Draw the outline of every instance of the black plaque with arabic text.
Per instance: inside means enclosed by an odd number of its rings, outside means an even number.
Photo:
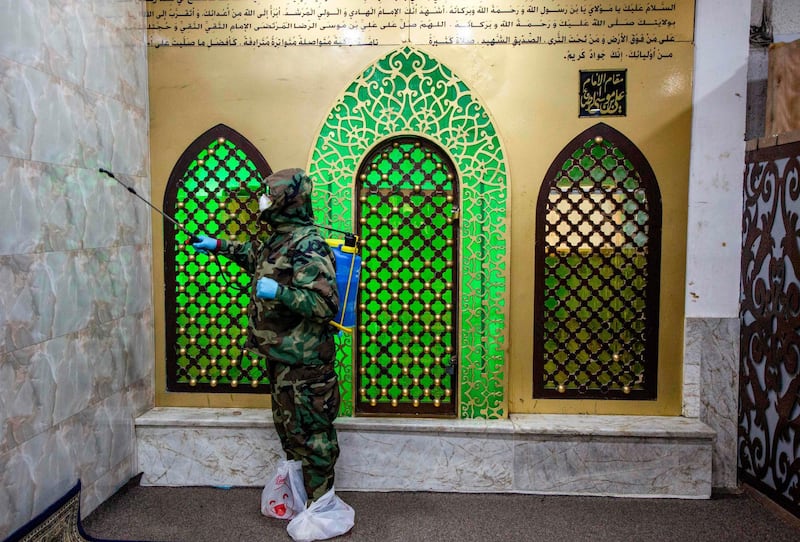
[[[590,70],[586,71],[580,70],[579,75],[580,84],[579,93],[579,117],[620,116],[626,116],[626,82],[627,70]]]

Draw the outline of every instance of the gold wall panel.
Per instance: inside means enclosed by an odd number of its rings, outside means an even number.
[[[336,99],[365,68],[397,48],[411,44],[448,67],[480,97],[502,139],[509,178],[510,269],[507,362],[508,412],[573,412],[680,415],[686,237],[692,87],[694,2],[546,1],[549,13],[528,13],[533,2],[503,2],[503,9],[515,9],[515,14],[490,11],[495,8],[482,2],[390,1],[192,1],[148,1],[149,68],[152,199],[160,202],[170,171],[187,146],[210,127],[224,122],[258,147],[273,168],[307,167],[317,135]],[[654,401],[550,400],[532,399],[532,355],[535,207],[540,185],[551,162],[573,137],[602,120],[633,141],[648,160],[660,185],[663,207],[658,396]],[[163,242],[160,220],[153,219],[157,367],[157,405],[262,406],[269,403],[265,396],[174,394],[165,393],[164,356]],[[627,116],[579,117],[579,70],[627,70]],[[470,29],[472,44],[451,45],[451,37]],[[329,36],[344,36],[347,30],[357,46],[336,46]],[[293,34],[317,42],[313,45],[291,44]],[[283,27],[295,20],[316,28]],[[229,44],[208,46],[211,36]],[[345,27],[320,29],[324,22]],[[223,25],[227,28],[207,31],[211,25]],[[254,32],[258,25],[275,26]],[[260,40],[269,33],[269,44]]]

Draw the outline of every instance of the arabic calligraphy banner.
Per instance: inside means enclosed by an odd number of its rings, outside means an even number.
[[[627,70],[594,70],[588,71],[580,70],[579,75],[580,88],[579,97],[579,117],[614,116],[626,116],[626,92]]]
[[[570,0],[551,0],[538,4],[520,0],[488,4],[480,0],[462,0],[450,2],[435,0],[382,0],[378,3],[359,0],[277,0],[147,0],[148,42],[151,47],[256,47],[416,45],[565,46],[564,58],[568,60],[619,58],[654,60],[672,57],[674,42],[692,42],[693,2],[630,2]]]

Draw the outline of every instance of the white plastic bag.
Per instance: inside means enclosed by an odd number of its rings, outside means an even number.
[[[297,542],[310,542],[327,539],[347,533],[354,526],[354,509],[336,496],[333,487],[328,492],[291,520],[287,527],[288,534]]]
[[[305,510],[307,497],[303,482],[302,463],[298,460],[281,460],[278,464],[274,475],[271,480],[267,482],[262,492],[261,499],[261,511],[263,515],[280,519],[290,519]]]

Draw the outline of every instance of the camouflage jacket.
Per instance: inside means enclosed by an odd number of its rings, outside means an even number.
[[[243,243],[222,241],[219,252],[225,254],[248,271],[253,276],[248,313],[248,348],[254,348],[263,355],[289,365],[332,363],[335,355],[334,330],[328,322],[335,317],[338,307],[338,296],[335,273],[335,261],[332,251],[313,224],[313,213],[311,209],[312,181],[299,169],[277,171],[265,180],[272,206],[262,213],[262,219],[271,224],[271,234],[263,244],[257,241]],[[270,277],[279,284],[275,299],[263,299],[256,297],[256,283],[260,277]]]

